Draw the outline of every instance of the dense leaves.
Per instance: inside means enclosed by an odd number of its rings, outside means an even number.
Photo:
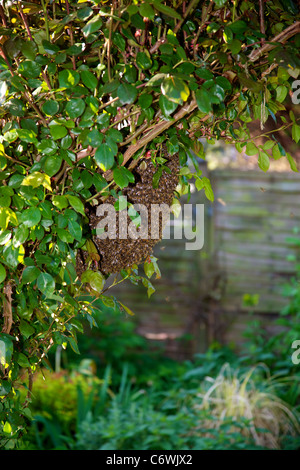
[[[199,140],[206,137],[209,143],[222,139],[255,158],[262,171],[268,170],[271,159],[287,158],[293,170],[297,169],[292,157],[277,140],[275,132],[267,137],[266,145],[258,145],[250,137],[248,122],[260,120],[262,131],[267,118],[277,119],[282,129],[291,129],[294,142],[300,141],[300,126],[292,111],[289,121],[282,115],[300,70],[298,55],[300,41],[299,24],[295,19],[299,12],[296,2],[265,2],[262,14],[256,1],[231,2],[224,0],[213,1],[167,2],[160,0],[109,2],[68,0],[61,2],[52,0],[47,2],[1,2],[0,113],[1,124],[0,163],[0,291],[3,314],[0,319],[0,345],[1,349],[0,394],[8,405],[0,405],[0,419],[3,439],[17,437],[30,413],[12,407],[11,402],[20,368],[28,369],[29,377],[40,364],[46,365],[48,349],[54,345],[71,346],[77,353],[76,336],[82,329],[77,315],[84,315],[93,326],[94,320],[84,294],[88,291],[110,303],[118,302],[112,297],[104,296],[106,280],[102,274],[88,269],[79,281],[75,268],[76,252],[81,246],[88,250],[90,261],[98,262],[89,231],[86,210],[97,202],[99,197],[113,195],[135,181],[131,170],[149,150],[159,177],[164,162],[158,150],[165,141],[171,154],[178,151],[182,167],[180,171],[180,194],[187,194],[192,178],[198,190],[204,190],[208,199],[213,201],[213,192],[209,180],[201,175],[196,158],[204,158]],[[153,258],[144,265],[146,277],[139,276],[137,265],[120,274],[120,278],[143,283],[150,297],[154,290],[149,278],[160,270]],[[131,313],[128,307],[120,305],[124,312]]]

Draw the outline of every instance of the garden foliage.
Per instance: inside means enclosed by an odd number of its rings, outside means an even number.
[[[11,405],[22,370],[28,371],[29,381],[23,379],[30,392],[33,374],[45,361],[49,350],[53,345],[69,346],[77,351],[77,334],[83,331],[78,313],[94,325],[90,300],[84,295],[88,291],[108,305],[114,305],[119,302],[106,294],[105,277],[101,272],[88,270],[79,283],[75,265],[76,251],[83,246],[95,262],[98,255],[91,240],[87,212],[100,198],[117,195],[120,190],[135,183],[133,169],[144,157],[151,158],[156,168],[156,185],[165,166],[160,149],[165,142],[170,155],[178,153],[180,161],[178,196],[188,193],[190,180],[194,177],[196,188],[213,201],[213,192],[209,181],[198,168],[197,158],[205,158],[199,138],[205,138],[211,143],[220,138],[255,157],[261,170],[267,171],[271,159],[287,158],[293,170],[297,168],[291,156],[277,141],[275,131],[261,147],[251,140],[247,125],[254,120],[260,120],[262,130],[268,116],[278,121],[278,128],[291,130],[296,143],[300,137],[300,128],[293,111],[288,118],[280,117],[300,69],[298,54],[300,41],[297,3],[293,1],[258,2],[254,1],[229,2],[225,0],[181,2],[148,1],[48,0],[27,2],[2,0],[0,6],[0,114],[1,124],[0,159],[0,295],[3,308],[0,320],[0,395],[3,399],[0,408],[1,433],[4,438],[19,437],[30,414],[27,404]],[[145,273],[139,274],[137,265],[121,273],[121,278],[143,283],[151,296],[153,289],[150,278],[159,272],[155,258],[145,262]],[[192,170],[188,164],[188,157],[193,162]],[[128,307],[119,304],[130,315]]]

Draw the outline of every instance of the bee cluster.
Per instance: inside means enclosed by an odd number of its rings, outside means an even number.
[[[120,212],[116,211],[116,238],[102,238],[95,236],[91,237],[95,248],[92,253],[79,249],[77,255],[77,272],[79,276],[87,268],[100,271],[104,274],[116,273],[133,265],[142,263],[152,252],[154,245],[160,241],[162,237],[163,227],[163,219],[161,213],[156,222],[158,226],[156,229],[159,236],[154,239],[151,236],[153,228],[151,225],[152,219],[148,219],[148,237],[135,239],[130,237],[123,239],[119,237],[119,220]],[[153,178],[158,168],[151,160],[144,160],[133,172],[135,176],[135,183],[123,189],[122,194],[127,197],[127,202],[132,205],[139,204],[143,204],[150,215],[152,204],[166,204],[170,206],[173,200],[175,190],[178,183],[179,163],[178,155],[169,156],[166,152],[165,146],[163,148],[163,157],[167,160],[164,164],[169,170],[163,169],[157,187],[153,187]],[[89,215],[89,225],[91,232],[95,230],[100,221],[104,216],[98,217],[95,211],[91,211]],[[110,196],[104,203],[114,205],[116,201],[114,197]],[[129,216],[127,211],[127,226],[132,225],[132,220]]]

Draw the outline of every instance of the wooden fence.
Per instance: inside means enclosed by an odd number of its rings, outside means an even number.
[[[152,341],[162,342],[165,346],[167,354],[178,359],[188,357],[193,353],[203,351],[214,339],[224,343],[232,341],[238,344],[242,338],[242,333],[250,317],[262,317],[267,328],[272,326],[272,320],[284,305],[285,301],[280,292],[283,282],[293,274],[294,265],[288,260],[288,256],[297,252],[296,247],[288,242],[287,238],[293,236],[293,229],[300,226],[300,179],[297,173],[266,173],[255,171],[220,170],[211,172],[209,176],[215,193],[215,203],[209,203],[202,193],[192,193],[191,204],[205,204],[205,240],[203,248],[198,251],[189,251],[185,249],[186,240],[164,240],[156,246],[154,253],[158,259],[163,278],[154,282],[156,293],[148,301],[145,288],[133,286],[126,282],[118,286],[118,297],[135,312],[138,331]]]

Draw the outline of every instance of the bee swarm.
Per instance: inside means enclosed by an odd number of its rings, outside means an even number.
[[[81,249],[77,253],[77,264],[76,269],[79,276],[87,269],[91,269],[100,271],[104,274],[116,273],[133,265],[142,263],[152,252],[154,245],[161,240],[163,231],[162,222],[162,217],[159,218],[159,238],[151,239],[151,220],[149,216],[148,221],[148,238],[141,238],[135,239],[128,237],[124,239],[119,238],[119,212],[116,210],[116,238],[112,239],[108,238],[102,239],[96,236],[91,237],[98,253],[89,253]],[[133,171],[136,182],[123,189],[122,194],[127,197],[128,203],[135,204],[143,204],[147,209],[150,215],[152,204],[167,204],[169,207],[172,203],[175,189],[178,183],[179,161],[177,153],[170,157],[163,146],[164,153],[163,157],[169,161],[164,163],[170,170],[170,174],[163,169],[157,188],[153,188],[153,177],[157,169],[151,160],[145,160]],[[89,226],[91,230],[95,230],[100,220],[106,216],[97,217],[95,208],[89,213]],[[115,199],[111,196],[104,202],[114,205]],[[132,221],[127,213],[127,227]]]

